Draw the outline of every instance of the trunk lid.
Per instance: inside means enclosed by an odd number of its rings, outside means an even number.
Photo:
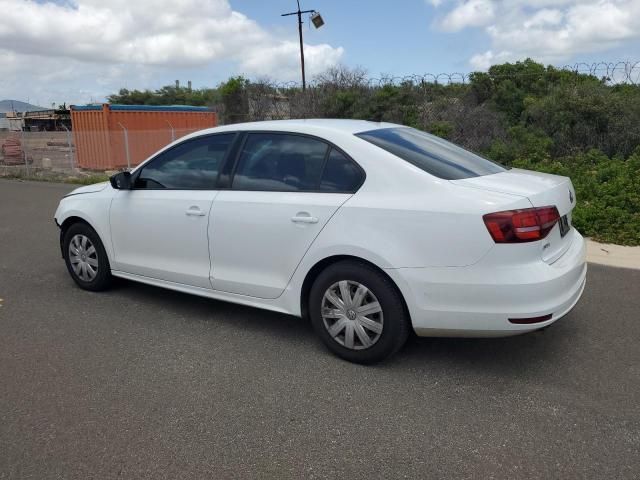
[[[556,206],[561,217],[565,217],[571,226],[571,213],[575,205],[575,192],[570,179],[566,177],[514,168],[507,171],[489,175],[450,181],[456,185],[510,194],[525,197],[529,200],[533,207]],[[537,243],[541,244],[541,256],[544,261],[551,263],[559,258],[569,247],[573,238],[573,232],[572,228],[563,236],[560,231],[560,222],[558,222],[547,237]]]

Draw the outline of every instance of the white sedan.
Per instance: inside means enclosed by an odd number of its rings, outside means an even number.
[[[507,336],[544,328],[571,311],[583,292],[586,277],[585,240],[570,224],[576,196],[569,178],[504,167],[429,134],[400,125],[353,120],[292,120],[238,124],[203,130],[172,143],[131,171],[117,174],[109,182],[78,188],[62,199],[54,217],[60,228],[60,246],[69,274],[82,289],[105,290],[114,276],[197,295],[310,318],[317,333],[330,350],[346,360],[371,364],[401,349],[411,330],[422,336]]]

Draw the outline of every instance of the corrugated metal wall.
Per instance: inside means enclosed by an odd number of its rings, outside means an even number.
[[[127,131],[130,157],[132,167],[139,164],[155,152],[172,141],[172,136],[177,138],[193,131],[217,126],[217,114],[204,108],[188,107],[111,106],[107,104],[100,106],[71,106],[72,124],[78,167],[94,170],[106,170],[127,167],[124,127]]]

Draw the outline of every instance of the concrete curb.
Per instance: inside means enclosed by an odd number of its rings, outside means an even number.
[[[592,263],[625,268],[640,269],[640,247],[635,247],[623,246],[612,244],[607,244],[596,242],[587,238],[587,261]]]

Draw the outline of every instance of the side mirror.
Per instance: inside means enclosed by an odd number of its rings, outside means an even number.
[[[125,171],[114,175],[110,177],[110,181],[112,188],[117,189],[128,190],[132,188],[131,181],[131,175],[129,171]]]

